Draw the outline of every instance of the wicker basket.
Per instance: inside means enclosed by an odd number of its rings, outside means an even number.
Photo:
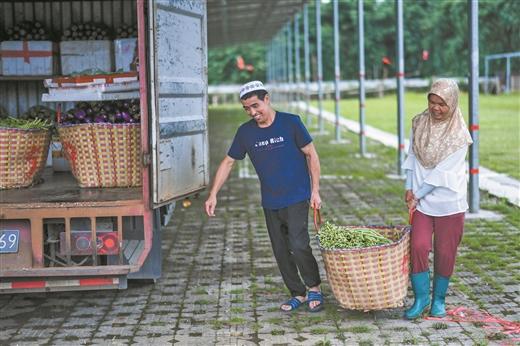
[[[50,130],[44,129],[28,129],[6,128],[0,128],[0,189],[4,189],[26,187],[38,182],[42,171],[46,162],[50,142],[51,134]]]
[[[371,247],[350,249],[337,249],[331,250],[320,247],[328,280],[336,299],[344,309],[368,311],[399,307],[403,306],[408,289],[410,257],[410,230],[409,226],[396,228],[390,227],[370,226],[369,228],[377,229],[379,233],[394,241],[391,244]],[[348,228],[358,228],[367,226],[348,226]]]
[[[141,175],[140,124],[119,124],[98,123],[94,124],[63,125],[58,128],[60,139],[67,159],[69,160],[72,172],[81,187],[130,187],[141,186],[142,182]]]

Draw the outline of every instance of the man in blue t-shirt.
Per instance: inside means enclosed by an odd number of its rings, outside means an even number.
[[[310,312],[320,311],[323,307],[323,297],[320,290],[321,281],[318,266],[310,245],[308,230],[308,216],[309,206],[316,209],[321,208],[321,199],[319,193],[320,164],[319,159],[311,138],[299,116],[276,111],[271,107],[269,95],[261,81],[252,81],[242,86],[240,93],[240,100],[245,111],[252,119],[240,126],[227,155],[217,169],[208,198],[205,203],[205,209],[208,216],[213,216],[217,202],[217,194],[227,179],[235,161],[244,159],[247,154],[255,168],[261,184],[262,205],[274,254],[283,279],[291,294],[291,298],[279,307],[284,311],[293,311],[306,302]]]

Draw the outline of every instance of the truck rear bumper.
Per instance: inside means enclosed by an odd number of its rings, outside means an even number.
[[[21,293],[39,292],[60,291],[83,290],[119,289],[127,289],[127,281],[126,276],[122,276],[109,276],[64,278],[44,278],[40,277],[36,278],[18,278],[2,279],[0,282],[0,294]]]

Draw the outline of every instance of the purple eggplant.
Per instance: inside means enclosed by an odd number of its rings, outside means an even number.
[[[121,113],[121,117],[124,122],[131,122],[131,120],[133,120],[129,113],[125,111],[124,111],[122,112]]]
[[[84,120],[86,117],[86,112],[84,110],[80,109],[76,109],[74,112],[74,115],[77,120]]]
[[[97,115],[94,119],[94,122],[97,123],[104,123],[106,122],[106,118],[101,115]]]

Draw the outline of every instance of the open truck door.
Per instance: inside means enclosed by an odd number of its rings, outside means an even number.
[[[206,188],[209,178],[207,123],[207,60],[206,5],[205,1],[149,0],[150,36],[149,40],[151,113],[150,135],[151,144],[153,207],[158,207]]]

